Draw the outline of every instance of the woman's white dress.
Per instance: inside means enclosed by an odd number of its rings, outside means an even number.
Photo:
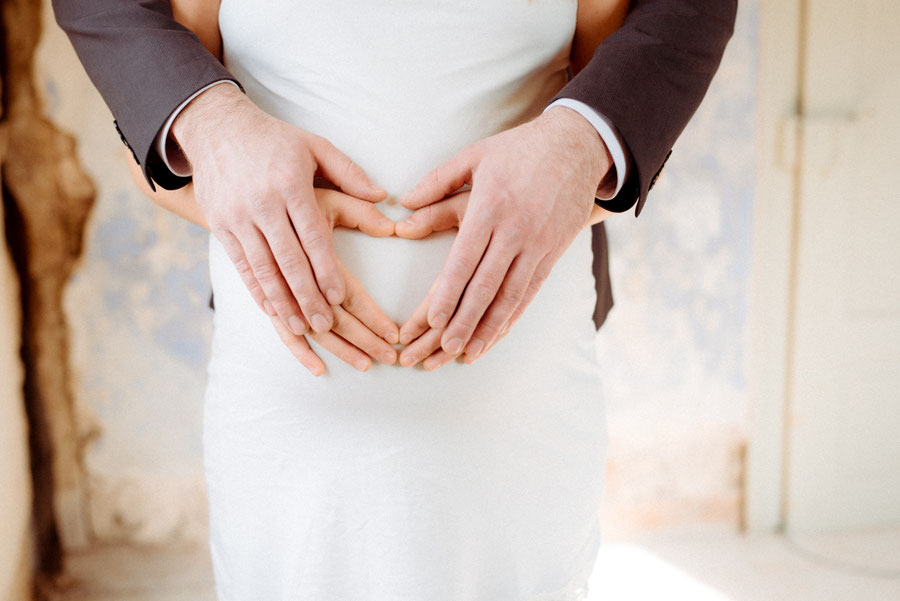
[[[472,366],[453,362],[435,372],[378,364],[361,374],[312,343],[328,367],[325,376],[313,377],[281,342],[267,316],[257,307],[216,237],[209,236],[210,272],[215,301],[214,332],[205,401],[204,452],[210,507],[210,540],[217,591],[221,601],[572,601],[582,599],[599,544],[598,507],[603,486],[607,436],[591,316],[595,300],[589,229],[580,232],[511,333]],[[223,0],[220,15],[225,64],[262,109],[332,141],[392,195],[379,207],[397,221],[409,213],[395,201],[429,170],[470,143],[536,116],[563,85],[576,14],[575,0],[266,0]],[[371,238],[357,231],[335,231],[337,253],[389,316],[400,324],[410,315],[440,271],[456,230],[416,241]]]

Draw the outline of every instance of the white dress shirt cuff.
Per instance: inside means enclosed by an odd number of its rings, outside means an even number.
[[[192,175],[192,170],[190,164],[174,139],[169,136],[170,129],[175,119],[186,106],[197,96],[213,86],[223,83],[230,83],[240,88],[234,81],[223,79],[211,83],[198,90],[184,101],[171,113],[158,134],[154,142],[154,146],[166,166],[175,176],[188,177]]]
[[[545,111],[554,106],[564,106],[577,112],[587,120],[597,131],[610,153],[616,170],[616,180],[614,189],[604,179],[597,191],[596,198],[603,200],[608,200],[616,197],[628,179],[629,163],[626,156],[624,143],[614,125],[604,116],[600,114],[588,105],[580,101],[568,98],[560,98],[546,107]]]

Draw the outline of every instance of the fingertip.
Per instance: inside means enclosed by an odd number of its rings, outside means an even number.
[[[389,193],[386,189],[376,185],[373,189],[373,192],[376,199],[376,202],[380,202],[384,200],[388,197]]]
[[[333,325],[333,320],[330,311],[328,317],[320,313],[314,314],[309,321],[314,331],[319,334],[329,331]]]
[[[384,219],[380,220],[378,224],[379,230],[379,236],[384,237],[392,236],[396,231],[396,224],[391,220],[385,217]]]
[[[395,230],[398,236],[409,239],[416,239],[421,237],[421,233],[415,222],[411,217],[397,223],[395,227]]]
[[[391,330],[386,333],[383,337],[386,342],[390,344],[397,344],[401,340],[398,330]]]
[[[289,326],[295,335],[300,336],[304,335],[308,329],[306,322],[296,315],[291,315],[288,319]]]
[[[324,372],[324,365],[319,363],[305,363],[304,365],[312,375],[317,377],[321,376]]]

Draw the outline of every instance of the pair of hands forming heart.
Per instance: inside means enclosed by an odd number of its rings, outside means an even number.
[[[264,113],[240,92],[221,85],[206,90],[183,109],[170,131],[193,169],[192,184],[174,190],[150,189],[137,163],[129,158],[132,175],[145,194],[161,206],[211,231],[218,238],[258,306],[270,316],[281,339],[312,374],[323,374],[325,366],[309,345],[306,335],[361,371],[370,368],[372,359],[433,370],[460,356],[468,363],[484,354],[513,327],[550,273],[552,267],[583,228],[612,214],[593,204],[596,193],[616,181],[611,155],[596,130],[586,119],[568,107],[550,107],[535,119],[470,144],[428,174],[399,201],[414,214],[397,225],[374,207],[388,193],[370,181],[363,170],[328,141]],[[353,227],[371,235],[419,239],[435,231],[460,228],[437,280],[412,316],[399,328],[382,312],[335,255],[331,231],[338,226]],[[313,188],[317,175],[346,191]],[[405,345],[398,355],[393,344]]]
[[[427,312],[433,288],[406,322],[398,327],[378,306],[355,277],[339,261],[339,269],[345,283],[347,292],[344,302],[332,308],[335,318],[331,330],[319,333],[309,330],[300,335],[289,329],[273,310],[266,309],[281,340],[310,372],[318,376],[324,372],[325,365],[306,340],[307,335],[331,353],[360,371],[368,371],[374,359],[390,366],[398,362],[405,367],[411,367],[421,362],[426,370],[434,370],[455,358],[441,348],[441,336],[444,330],[430,327],[427,320]],[[416,210],[406,219],[396,224],[381,213],[373,202],[363,200],[334,189],[316,188],[315,193],[323,215],[332,230],[336,227],[348,227],[374,237],[396,236],[409,239],[421,239],[432,233],[458,227],[465,212],[469,192],[459,192],[437,203]],[[393,345],[400,343],[404,347],[399,354]],[[475,360],[466,356],[463,361],[470,363]]]

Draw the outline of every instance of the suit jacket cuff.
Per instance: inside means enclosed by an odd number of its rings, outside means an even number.
[[[154,147],[161,158],[166,168],[175,176],[183,178],[191,177],[192,171],[190,164],[177,143],[169,134],[172,125],[179,114],[194,98],[213,86],[224,83],[229,83],[240,89],[240,87],[235,81],[227,79],[220,79],[209,84],[196,91],[173,110],[154,140]]]
[[[574,110],[587,120],[597,131],[610,153],[615,171],[615,180],[606,177],[600,184],[595,194],[596,198],[600,200],[609,200],[615,198],[620,192],[629,176],[630,170],[630,157],[627,156],[624,143],[616,128],[607,118],[585,103],[571,98],[559,98],[546,107],[545,111],[554,106],[563,106]]]

